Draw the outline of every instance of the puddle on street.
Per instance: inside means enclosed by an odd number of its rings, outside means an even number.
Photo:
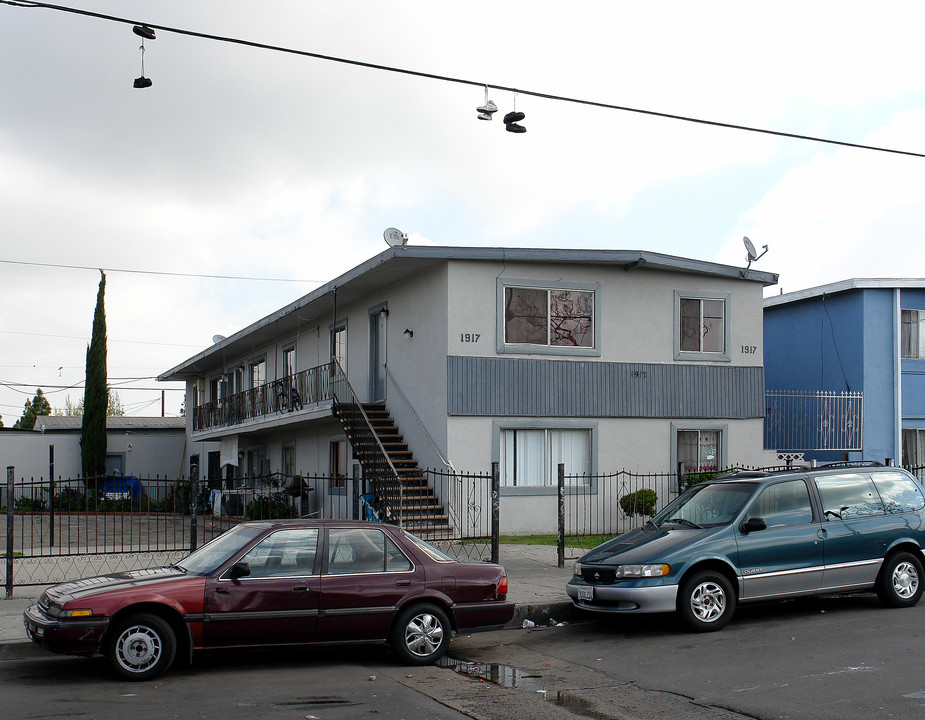
[[[474,681],[489,682],[501,687],[518,689],[537,693],[542,695],[544,699],[577,714],[596,720],[609,720],[611,716],[594,710],[593,705],[589,700],[572,693],[564,691],[551,691],[547,689],[544,675],[501,664],[471,662],[445,656],[436,663],[438,667],[447,668]]]
[[[535,673],[530,673],[520,669],[500,664],[471,662],[445,656],[437,662],[437,666],[452,669],[458,674],[474,679],[492,683],[507,688],[517,688],[531,690],[537,690],[544,689],[543,676]]]

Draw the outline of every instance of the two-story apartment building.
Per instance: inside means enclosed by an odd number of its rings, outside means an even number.
[[[395,246],[276,312],[226,338],[159,376],[163,380],[186,380],[189,439],[222,441],[222,453],[199,459],[208,477],[217,478],[221,467],[234,474],[350,474],[355,455],[335,406],[351,388],[361,402],[380,402],[399,428],[418,466],[485,472],[498,461],[505,531],[529,530],[535,500],[554,492],[557,465],[563,462],[569,475],[589,475],[629,468],[646,472],[668,472],[683,460],[688,468],[711,469],[736,463],[765,464],[763,445],[764,392],[762,290],[778,276],[718,264],[640,251]]]
[[[804,447],[806,459],[841,459],[846,453],[850,459],[883,460],[888,457],[907,466],[925,466],[925,279],[851,279],[764,299],[765,365],[768,389],[858,394],[864,400],[853,413],[837,413],[838,397],[830,397],[830,410],[817,418],[827,436],[838,441],[838,434],[855,438],[844,447],[826,451],[827,442],[815,443],[815,447]],[[814,414],[803,412],[801,421]]]

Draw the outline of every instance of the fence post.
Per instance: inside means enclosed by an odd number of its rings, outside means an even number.
[[[13,550],[14,528],[14,512],[13,514],[14,502],[13,494],[14,486],[14,466],[7,466],[7,515],[6,560],[6,578],[5,586],[7,599],[12,598],[13,592]]]
[[[686,471],[684,462],[677,462],[677,489],[679,494],[683,493],[684,489]]]
[[[54,466],[54,445],[50,443],[49,448],[49,511],[50,533],[50,547],[53,547],[55,543],[55,530],[54,517],[55,495]]]
[[[557,474],[557,563],[559,568],[565,567],[565,500],[564,496],[565,478],[565,468],[564,463],[558,463]]]
[[[356,520],[360,519],[359,510],[360,498],[360,471],[361,467],[359,463],[354,463],[352,471],[352,508],[351,515],[352,519]]]
[[[190,496],[191,508],[190,531],[190,552],[196,551],[198,542],[197,534],[198,526],[197,510],[198,498],[198,477],[195,475],[190,478]]]
[[[491,467],[491,562],[497,564],[500,560],[500,533],[499,529],[500,523],[500,483],[499,462],[492,462]]]

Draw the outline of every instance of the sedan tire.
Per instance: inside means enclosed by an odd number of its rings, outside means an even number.
[[[922,560],[910,552],[899,552],[886,557],[877,580],[876,591],[878,597],[883,604],[890,607],[910,607],[916,604],[922,596],[924,577]]]
[[[682,621],[687,629],[697,632],[707,632],[719,630],[729,622],[735,609],[736,599],[731,583],[723,574],[713,571],[702,571],[691,576],[680,586],[677,604],[677,610]]]
[[[137,614],[118,622],[112,629],[107,642],[106,654],[115,672],[124,679],[133,680],[150,680],[160,675],[168,669],[175,658],[177,646],[175,634],[170,625],[159,616],[150,614]]]
[[[452,629],[447,614],[438,606],[429,603],[412,605],[399,613],[391,632],[390,645],[393,651],[406,665],[422,665],[433,664],[446,653],[450,640]]]

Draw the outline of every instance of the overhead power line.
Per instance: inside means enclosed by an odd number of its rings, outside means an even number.
[[[60,11],[130,25],[143,25],[154,30],[290,54],[381,71],[406,75],[425,79],[503,91],[550,100],[638,114],[703,125],[858,149],[925,158],[925,154],[909,151],[837,140],[821,137],[693,117],[672,113],[649,110],[513,87],[482,81],[478,81],[344,58],[236,38],[194,31],[94,12],[76,8],[24,0],[0,0],[0,4],[24,8],[39,8]]]
[[[99,267],[54,263],[8,260],[0,260],[0,264],[8,264],[65,269],[90,270],[97,272],[136,274],[193,278],[275,282],[312,283],[321,283],[325,281],[314,280],[287,278],[277,278],[245,276],[188,273],[169,271],[161,271]],[[8,0],[0,0],[1,4]]]

